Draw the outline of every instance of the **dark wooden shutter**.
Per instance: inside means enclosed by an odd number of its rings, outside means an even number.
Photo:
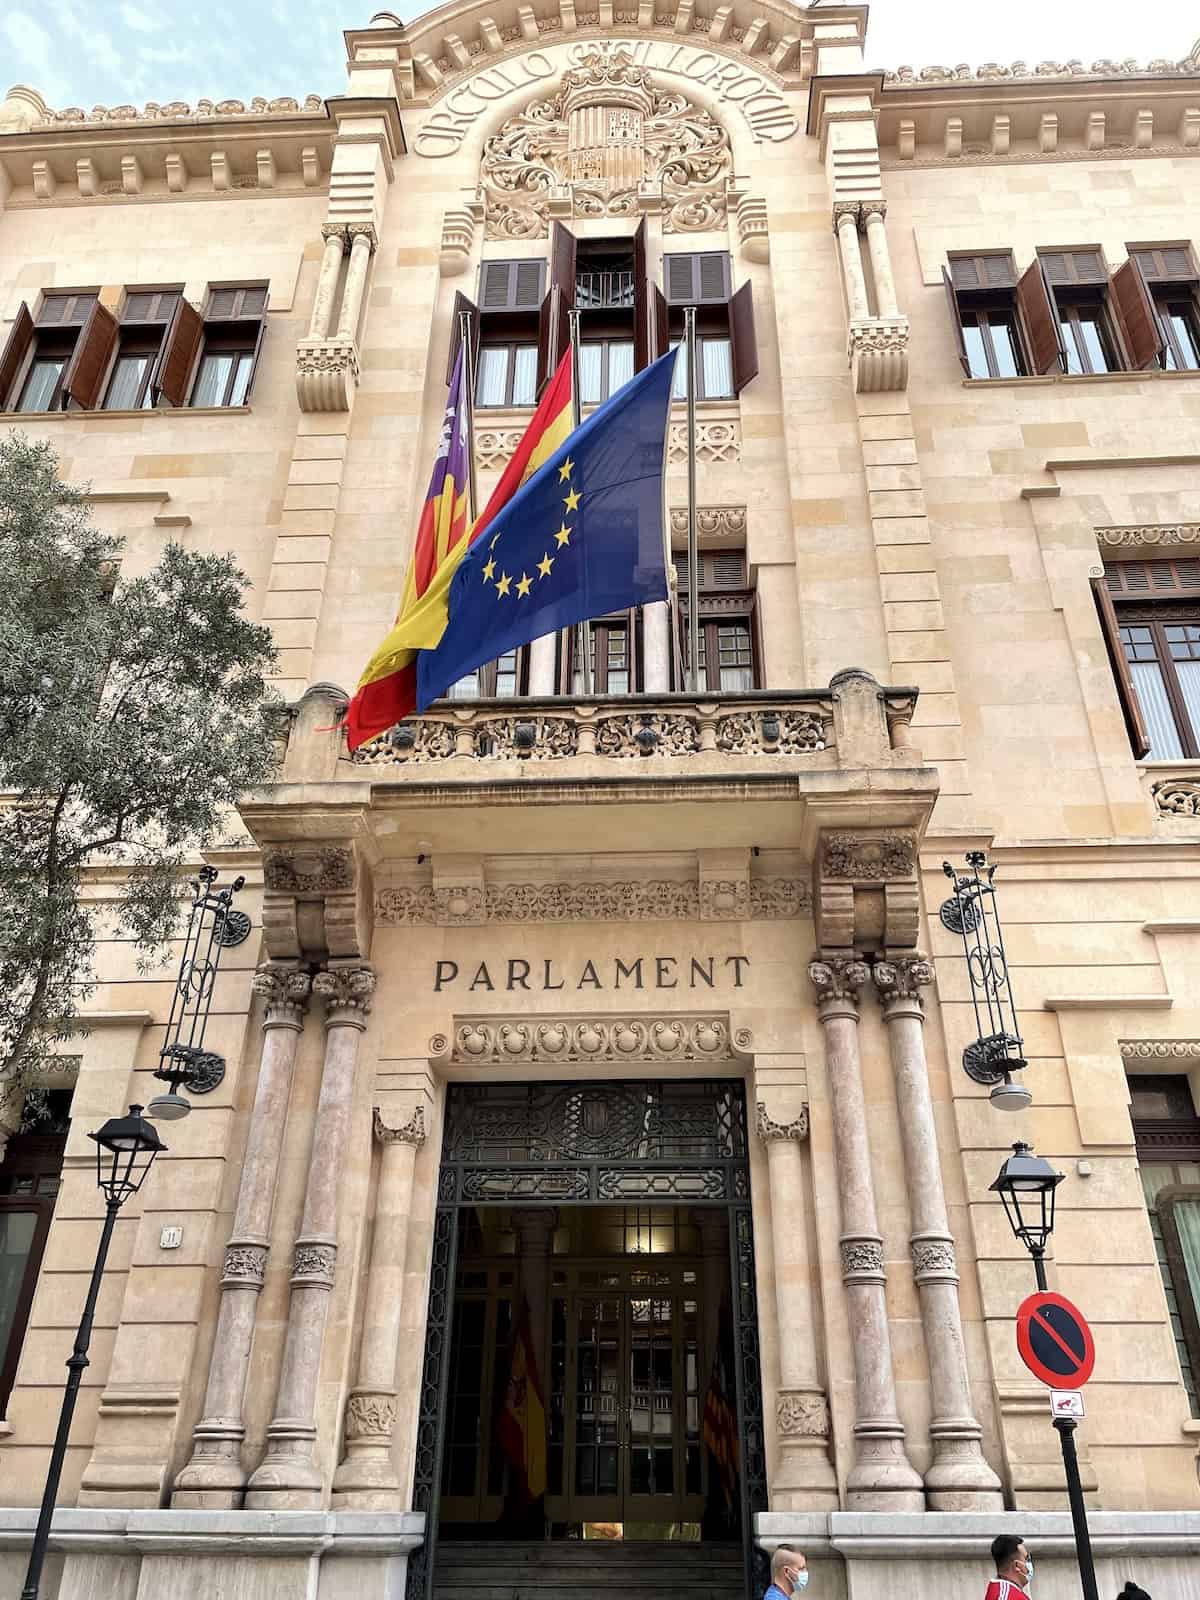
[[[259,323],[252,356],[250,372],[242,404],[248,404],[256,375],[267,324],[264,317]]]
[[[675,305],[717,305],[726,303],[730,297],[731,281],[730,258],[728,252],[693,252],[667,255],[664,259],[664,278],[668,303]]]
[[[1018,281],[1016,292],[1017,303],[1024,319],[1030,345],[1031,363],[1035,374],[1044,375],[1054,369],[1066,370],[1058,319],[1039,258],[1035,260]]]
[[[1165,340],[1153,301],[1144,281],[1138,261],[1133,256],[1113,273],[1110,282],[1110,299],[1131,365],[1131,370],[1142,370],[1157,362],[1164,348]]]
[[[1197,279],[1197,270],[1189,247],[1185,245],[1164,245],[1150,248],[1130,250],[1130,257],[1136,260],[1146,282],[1194,283]]]
[[[664,279],[667,303],[672,304],[695,304],[699,295],[698,274],[698,257],[694,254],[669,254],[664,257]]]
[[[180,407],[186,404],[190,376],[203,340],[204,321],[198,310],[181,296],[177,303],[157,360],[151,383],[152,389],[163,396],[171,406]]]
[[[1142,759],[1149,753],[1150,743],[1120,636],[1117,616],[1106,581],[1102,576],[1091,579],[1092,588],[1101,628],[1113,673],[1121,708],[1135,758]]]
[[[537,385],[539,393],[555,372],[562,357],[568,348],[570,336],[569,314],[574,302],[560,284],[553,284],[542,301],[539,316]]]
[[[955,288],[964,292],[1014,289],[1018,280],[1011,251],[966,256],[957,255],[950,258],[949,276]]]
[[[465,313],[470,316],[471,344],[471,351],[473,370],[478,371],[478,354],[480,339],[480,314],[478,308],[466,295],[460,291],[456,293],[452,311],[450,345],[447,358],[446,383],[450,384],[461,341],[460,314]]]
[[[734,393],[739,394],[758,375],[759,367],[754,318],[752,284],[747,280],[728,302],[729,327],[731,346],[731,361]]]
[[[552,224],[550,250],[551,286],[557,285],[563,292],[569,304],[573,306],[576,288],[577,243],[574,235],[561,223],[556,221]]]
[[[634,256],[633,276],[634,280],[634,361],[635,371],[640,371],[648,365],[651,359],[652,337],[651,322],[653,299],[652,286],[647,276],[646,219],[643,215],[635,233],[633,242]]]
[[[698,286],[699,291],[698,304],[719,304],[729,300],[731,288],[730,259],[727,252],[700,253],[697,258]]]
[[[63,379],[62,388],[62,406],[65,410],[69,399],[83,409],[90,410],[96,407],[111,360],[119,340],[119,325],[115,316],[97,300],[93,305],[80,333]]]
[[[699,551],[698,555],[698,590],[702,593],[715,590],[742,591],[747,587],[746,557],[743,549]],[[689,563],[687,551],[680,551],[673,556],[678,574],[679,590],[685,604]]]
[[[1047,282],[1053,287],[1071,285],[1104,285],[1107,281],[1102,255],[1099,250],[1076,250],[1078,251],[1038,252],[1038,257],[1044,270]]]
[[[26,302],[21,302],[0,358],[0,410],[15,408],[17,396],[11,392],[23,367],[34,338],[34,324]]]
[[[79,294],[44,294],[36,320],[38,326],[62,326],[81,325],[86,319],[97,298],[96,293],[87,292]]]
[[[513,261],[488,261],[481,264],[480,273],[479,307],[482,312],[503,311],[538,311],[543,292],[544,262],[538,257]]]
[[[955,282],[947,268],[943,266],[942,273],[945,290],[949,304],[952,327],[955,335],[958,358],[964,374],[968,377],[972,376],[962,325],[962,314]],[[952,265],[956,273],[960,262],[955,261]]]
[[[1127,599],[1141,599],[1177,596],[1191,599],[1200,591],[1200,556],[1123,561],[1114,562],[1105,566],[1105,582],[1110,594]]]
[[[669,312],[667,302],[661,290],[654,284],[651,300],[651,315],[652,319],[650,332],[653,360],[665,354],[670,347],[669,326]]]

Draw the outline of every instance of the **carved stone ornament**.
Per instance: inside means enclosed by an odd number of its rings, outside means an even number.
[[[312,987],[311,975],[295,967],[277,962],[265,962],[252,978],[252,991],[266,1001],[266,1025],[281,1024],[297,1027],[301,1025]]]
[[[452,1061],[463,1064],[606,1063],[723,1061],[733,1058],[728,1022],[716,1017],[676,1017],[653,1020],[633,1018],[561,1020],[538,1023],[472,1021],[455,1028]]]
[[[869,981],[870,969],[866,963],[855,958],[835,956],[823,956],[810,962],[808,971],[810,980],[817,992],[818,1004],[831,1000],[847,1000],[857,1005],[861,988]]]
[[[853,374],[855,390],[859,393],[898,392],[906,390],[909,364],[909,324],[907,318],[889,319],[870,318],[851,323],[848,331],[847,360]]]
[[[292,1284],[312,1284],[331,1288],[334,1281],[337,1253],[337,1244],[324,1242],[298,1241],[294,1248],[291,1278]]]
[[[934,982],[935,972],[932,962],[922,955],[917,954],[911,957],[876,961],[872,967],[872,978],[883,1002],[900,999],[911,1000],[920,999],[920,988]]]
[[[477,883],[461,885],[438,885],[433,890],[433,920],[440,925],[478,925],[485,921],[485,899],[483,886]]]
[[[375,1140],[381,1144],[392,1143],[405,1143],[417,1148],[423,1146],[426,1136],[423,1106],[417,1105],[409,1119],[402,1124],[394,1126],[384,1120],[384,1114],[378,1106],[373,1109],[373,1132]]]
[[[857,1236],[841,1240],[840,1247],[843,1281],[883,1281],[885,1277],[883,1261],[882,1240]]]
[[[830,1433],[830,1415],[826,1397],[818,1391],[783,1391],[778,1392],[776,1403],[776,1424],[778,1434],[784,1438],[802,1437],[828,1440]]]
[[[734,464],[741,460],[741,428],[738,420],[731,418],[727,420],[701,420],[697,422],[695,432],[697,459],[704,462]],[[673,465],[683,464],[688,458],[688,439],[686,423],[671,422],[668,431],[668,462]]]
[[[1090,67],[1077,59],[1064,62],[1045,60],[1033,66],[1023,60],[1007,65],[989,62],[973,70],[966,64],[949,67],[937,65],[924,67],[918,73],[908,64],[884,72],[884,82],[900,84],[952,84],[975,79],[982,81],[1037,79],[1103,78],[1145,76],[1196,76],[1200,71],[1200,59],[1194,56],[1177,61],[1157,57],[1144,67],[1130,59],[1119,62],[1107,59],[1095,60]]]
[[[307,413],[341,412],[349,409],[359,377],[359,361],[357,349],[352,340],[326,337],[301,339],[297,345],[296,386],[300,409]]]
[[[350,890],[354,885],[354,864],[352,851],[342,846],[329,845],[309,847],[300,846],[287,850],[272,850],[265,856],[263,865],[265,886],[268,890],[295,895],[318,895],[326,892]]]
[[[280,118],[310,117],[318,113],[324,115],[325,102],[321,95],[311,94],[302,103],[294,97],[284,96],[269,98],[256,96],[248,103],[233,98],[216,103],[208,99],[200,99],[194,107],[180,100],[164,103],[148,102],[142,111],[129,104],[111,107],[96,104],[90,112],[78,107],[69,107],[56,111],[47,111],[39,125],[58,128],[66,125],[123,122],[191,122],[219,117],[224,120],[234,117],[253,117],[256,121],[265,117]]]
[[[1146,547],[1192,545],[1200,543],[1200,523],[1186,523],[1133,525],[1103,527],[1096,530],[1097,541],[1109,549],[1141,549]]]
[[[848,880],[854,882],[870,882],[911,877],[915,870],[915,841],[910,834],[880,834],[835,833],[824,836],[822,854],[822,874],[825,878]]]
[[[912,1239],[911,1252],[915,1278],[919,1282],[932,1280],[957,1281],[956,1258],[953,1240],[948,1237]]]
[[[372,968],[364,965],[320,971],[313,978],[313,991],[326,1002],[326,1024],[352,1024],[363,1025],[371,1007],[377,979]]]
[[[698,536],[713,546],[726,542],[740,546],[747,536],[747,514],[745,505],[730,506],[702,506],[697,508],[696,515]],[[688,515],[686,506],[670,507],[671,534],[674,540],[685,541],[688,533]]]
[[[347,1440],[382,1439],[390,1440],[396,1422],[397,1402],[394,1392],[371,1390],[355,1390],[348,1398],[345,1414],[345,1436]]]
[[[624,46],[603,43],[589,49],[577,65],[564,72],[555,93],[531,103],[507,121],[483,148],[480,177],[487,239],[534,239],[548,236],[552,195],[568,193],[575,217],[631,216],[637,214],[639,190],[646,184],[662,195],[664,233],[702,231],[724,225],[727,210],[726,181],[733,173],[729,136],[713,116],[676,90],[660,88]]]
[[[266,1245],[244,1243],[231,1241],[225,1249],[221,1281],[222,1285],[237,1285],[261,1288],[265,1279],[265,1268],[268,1250]]]
[[[1200,777],[1180,777],[1159,780],[1152,785],[1152,795],[1156,812],[1162,817],[1191,817],[1200,818]]]
[[[785,1123],[778,1122],[771,1118],[763,1101],[757,1101],[756,1106],[756,1131],[759,1139],[765,1143],[791,1140],[802,1141],[808,1138],[809,1131],[809,1114],[807,1106],[803,1107],[797,1117]]]
[[[479,921],[503,924],[586,922],[696,921],[700,914],[700,893],[696,881],[642,880],[610,883],[487,884],[484,894],[484,912]],[[438,898],[438,891],[426,886],[398,886],[379,890],[375,904],[376,922],[385,925],[451,925],[451,908]],[[811,908],[811,890],[804,880],[781,878],[750,879],[748,909],[740,914],[758,920],[781,920],[808,914]],[[454,914],[453,921],[471,920]]]
[[[1151,1040],[1121,1041],[1119,1047],[1123,1059],[1129,1061],[1200,1061],[1200,1039],[1182,1040]]]
[[[700,920],[718,921],[723,920],[740,920],[746,918],[750,911],[749,879],[727,879],[703,878],[700,884]]]

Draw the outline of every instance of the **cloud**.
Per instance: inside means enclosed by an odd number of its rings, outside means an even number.
[[[61,103],[66,93],[66,83],[59,73],[57,64],[60,59],[52,36],[29,14],[18,10],[9,13],[3,20],[3,33],[12,51],[17,69],[36,80],[32,85],[45,95],[49,101]]]
[[[137,32],[158,32],[161,26],[157,18],[125,0],[119,7],[120,16],[127,27]]]

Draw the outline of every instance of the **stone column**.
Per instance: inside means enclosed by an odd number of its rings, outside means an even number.
[[[315,1412],[326,1321],[336,1266],[338,1191],[346,1150],[360,1036],[365,1027],[376,980],[373,970],[365,964],[322,971],[313,980],[313,990],[326,1000],[326,1049],[300,1230],[295,1242],[286,1340],[273,1420],[267,1429],[267,1450],[262,1462],[250,1479],[245,1500],[246,1508],[268,1510],[317,1509],[322,1503],[322,1476],[316,1460]]]
[[[344,1420],[344,1458],[333,1479],[332,1505],[336,1508],[386,1512],[402,1510],[391,1452],[396,1416],[395,1370],[400,1336],[409,1216],[415,1157],[425,1138],[423,1106],[418,1105],[406,1122],[391,1125],[377,1106],[373,1116],[374,1136],[381,1146],[374,1229],[367,1283],[357,1381],[348,1398]]]
[[[667,602],[653,602],[643,607],[644,690],[648,693],[667,693],[670,688],[670,610]]]
[[[552,632],[532,641],[529,648],[529,693],[531,697],[547,697],[557,693],[556,671],[558,633]]]
[[[856,1461],[847,1478],[847,1510],[924,1511],[922,1480],[907,1458],[903,1428],[898,1417],[886,1301],[882,1241],[878,1226],[867,1131],[867,1116],[858,1040],[858,992],[870,976],[867,964],[848,956],[820,956],[809,965],[824,1034],[833,1123],[841,1220],[840,1252],[854,1359],[856,1404]]]
[[[345,247],[345,228],[339,224],[324,224],[322,228],[325,243],[309,329],[309,337],[320,339],[328,335],[333,316],[334,300]]]
[[[1001,1483],[982,1455],[980,1423],[974,1418],[958,1294],[954,1241],[949,1227],[923,1037],[924,1010],[918,989],[934,981],[933,963],[915,955],[875,962],[872,975],[880,996],[889,1038],[912,1221],[911,1249],[929,1366],[932,1407],[930,1430],[934,1461],[924,1477],[930,1508],[938,1511],[1002,1510]]]
[[[338,338],[352,342],[356,340],[358,331],[369,263],[376,242],[374,226],[369,224],[349,224],[347,231],[352,243],[337,333]]]
[[[885,318],[894,318],[900,315],[885,228],[886,203],[880,199],[863,203],[863,212],[877,300],[878,316]]]
[[[757,1103],[756,1132],[767,1148],[780,1374],[780,1385],[776,1405],[776,1428],[779,1456],[771,1487],[772,1510],[838,1510],[838,1487],[829,1452],[830,1422],[826,1392],[821,1383],[815,1333],[818,1317],[814,1301],[807,1229],[808,1206],[799,1144],[808,1137],[808,1111],[785,1123],[773,1120],[762,1101]]]
[[[834,208],[836,229],[847,296],[849,320],[854,321],[869,318],[870,313],[858,234],[858,202],[837,202]]]
[[[240,1463],[244,1429],[244,1399],[259,1295],[263,1287],[271,1217],[295,1059],[311,984],[310,975],[284,962],[266,962],[255,975],[252,989],[266,1000],[261,1061],[242,1169],[232,1232],[225,1250],[217,1323],[202,1417],[194,1430],[192,1456],[175,1481],[171,1505],[183,1509],[239,1509],[247,1476]]]

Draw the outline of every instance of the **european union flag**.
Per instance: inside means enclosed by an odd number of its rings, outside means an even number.
[[[459,678],[508,651],[561,628],[667,597],[663,530],[662,483],[675,351],[671,351],[640,373],[584,422],[513,498],[463,558],[450,588],[447,627],[436,649],[420,651],[417,705],[422,712]]]

